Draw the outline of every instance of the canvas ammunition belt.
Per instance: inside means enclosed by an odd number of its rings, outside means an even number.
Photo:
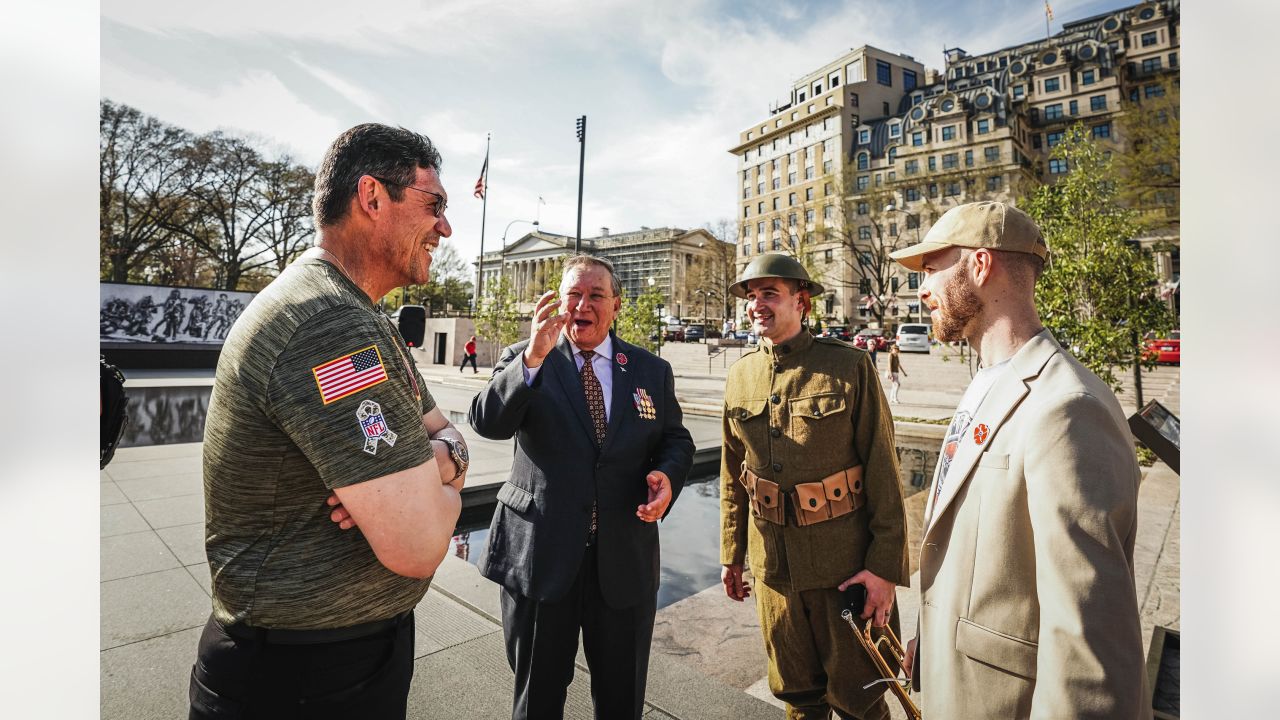
[[[792,491],[784,492],[777,483],[760,477],[748,469],[744,462],[740,478],[749,496],[752,513],[763,520],[785,526],[787,516],[786,507],[790,504],[797,526],[805,526],[815,524],[853,512],[863,505],[863,466],[856,465],[828,476],[819,481],[797,484]]]

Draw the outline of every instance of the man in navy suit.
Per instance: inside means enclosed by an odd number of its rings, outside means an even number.
[[[621,306],[620,287],[609,261],[584,254],[567,258],[558,294],[549,290],[535,305],[530,339],[504,349],[487,386],[471,403],[469,422],[480,435],[492,439],[516,438],[513,471],[501,489],[479,571],[502,586],[501,606],[508,658],[515,675],[513,718],[561,718],[581,631],[597,719],[641,718],[660,568],[658,526],[681,489],[691,466],[694,446],[674,394],[670,363],[617,338],[609,329]]]

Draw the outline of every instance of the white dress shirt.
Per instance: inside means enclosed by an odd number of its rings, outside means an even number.
[[[595,354],[592,358],[593,370],[601,385],[607,422],[611,416],[613,353],[612,336],[607,334],[605,338],[594,350]],[[523,364],[523,357],[521,361],[526,385],[531,386],[542,366],[531,368]],[[569,342],[574,351],[573,356],[576,368],[580,374],[584,361],[580,353],[581,349]]]

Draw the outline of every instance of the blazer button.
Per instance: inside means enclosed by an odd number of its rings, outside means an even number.
[[[770,399],[771,403],[776,404],[780,403],[780,396],[776,393],[771,395]]]
[[[781,463],[773,463],[772,468],[774,472],[778,472],[782,471],[782,467],[783,467]]]
[[[781,433],[780,429],[775,427],[770,429],[770,435],[775,438],[780,437]]]

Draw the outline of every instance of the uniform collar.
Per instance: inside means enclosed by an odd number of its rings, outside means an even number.
[[[803,328],[797,335],[782,343],[776,344],[761,342],[760,346],[765,354],[776,364],[786,363],[789,359],[800,355],[814,345],[814,338],[807,328]]]

